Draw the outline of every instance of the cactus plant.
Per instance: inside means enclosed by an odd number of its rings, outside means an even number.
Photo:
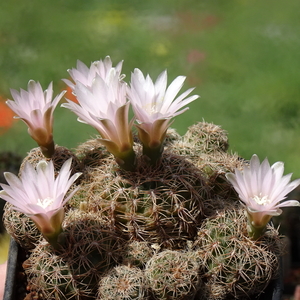
[[[155,83],[148,75],[145,79],[140,70],[133,71],[131,86],[125,84],[121,72],[122,62],[114,68],[109,56],[103,61],[93,62],[90,68],[79,62],[77,68],[70,71],[74,82],[66,81],[79,101],[73,104],[70,100],[64,106],[74,111],[82,122],[87,123],[96,128],[100,135],[83,143],[72,151],[56,145],[50,155],[41,148],[34,148],[24,160],[20,170],[20,179],[9,173],[4,174],[9,185],[2,184],[3,190],[0,195],[7,201],[4,220],[8,231],[27,251],[28,258],[23,265],[27,278],[28,297],[47,299],[72,299],[76,300],[99,299],[149,300],[154,299],[203,300],[239,299],[257,297],[277,275],[282,252],[279,234],[272,226],[268,225],[251,235],[257,224],[252,222],[262,215],[269,221],[271,215],[279,215],[281,206],[297,205],[298,201],[281,202],[287,193],[299,184],[300,180],[289,183],[290,176],[283,176],[282,163],[271,166],[265,160],[261,165],[255,156],[249,163],[236,154],[228,152],[228,139],[226,131],[219,126],[201,121],[194,125],[182,136],[170,127],[172,118],[185,111],[184,106],[199,96],[188,96],[192,88],[176,98],[185,78],[181,75],[166,88],[166,72],[161,73]],[[129,103],[133,105],[138,136],[131,132],[134,120],[128,121]],[[38,132],[33,123],[29,124],[34,132]],[[51,125],[48,134],[52,141]],[[32,81],[29,88],[35,88]],[[36,182],[27,179],[35,178]]]
[[[141,268],[142,270],[149,259],[150,261],[150,259],[154,254],[155,249],[153,248],[156,246],[145,241],[141,241],[133,240],[132,242],[128,243],[128,244],[122,256],[123,257],[122,264],[130,266],[135,266]]]
[[[199,230],[197,239],[195,243],[196,252],[201,262],[202,273],[201,277],[205,284],[206,299],[217,300],[217,299],[247,297],[258,294],[265,289],[270,280],[276,276],[279,265],[278,258],[281,254],[282,248],[279,240],[278,233],[274,228],[270,227],[267,234],[260,241],[253,241],[247,235],[247,221],[243,210],[232,207],[232,208],[218,212],[216,216],[209,218],[204,222]]]
[[[11,235],[25,250],[30,250],[35,248],[36,244],[42,239],[42,235],[35,225],[33,221],[25,214],[18,211],[14,210],[11,204],[7,202],[5,205],[4,210],[3,220],[7,233]]]
[[[87,295],[79,290],[69,265],[65,259],[58,254],[54,252],[47,242],[43,241],[32,251],[29,259],[24,262],[23,266],[26,272],[28,281],[27,286],[27,290],[29,290],[31,295],[39,299],[59,299],[70,300],[68,299],[77,300],[82,299],[83,295],[85,298]]]
[[[113,228],[117,228],[131,239],[145,241],[167,245],[179,243],[185,239],[190,239],[194,236],[203,217],[203,202],[207,197],[208,189],[200,171],[182,157],[169,153],[164,153],[160,165],[156,167],[149,166],[140,158],[136,172],[114,171],[115,165],[114,161],[107,162],[104,171],[100,168],[89,173],[89,182],[85,184],[84,189],[89,189],[86,198],[90,210],[96,211],[105,218],[105,216]]]
[[[124,265],[119,265],[112,269],[106,276],[102,277],[99,283],[99,286],[97,299],[101,300],[102,299],[113,300],[117,299],[124,300],[147,300],[147,290],[144,276],[143,271],[136,267],[131,267]]]
[[[98,283],[102,275],[118,263],[125,242],[107,227],[109,226],[96,214],[79,211],[70,211],[66,217],[64,223],[64,233],[60,236],[61,244],[61,249],[52,257],[53,261],[46,263],[51,255],[51,250],[48,244],[41,242],[42,247],[37,247],[28,258],[27,263],[30,267],[24,269],[27,275],[30,288],[34,290],[38,290],[47,299],[52,299],[51,290],[58,286],[55,295],[61,294],[66,296],[66,299],[76,299],[82,297],[92,297],[96,292],[98,287]],[[63,270],[59,275],[59,280],[54,273],[62,268]],[[36,284],[39,283],[39,288]],[[40,286],[44,287],[42,290]]]
[[[201,281],[199,275],[199,264],[197,255],[192,252],[185,252],[170,250],[165,250],[153,256],[148,262],[145,269],[145,276],[149,286],[150,291],[154,298],[155,299],[162,299],[166,300],[177,299],[181,300],[194,299],[196,293],[201,287]]]

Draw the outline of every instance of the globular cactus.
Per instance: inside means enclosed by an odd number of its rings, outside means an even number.
[[[3,222],[7,232],[12,238],[20,244],[20,246],[26,250],[30,250],[34,248],[39,243],[42,238],[42,236],[40,232],[37,228],[34,222],[26,215],[18,211],[14,210],[11,204],[7,202],[4,207]]]
[[[197,292],[201,287],[202,283],[199,274],[199,264],[198,257],[192,252],[185,252],[170,250],[164,250],[151,258],[146,265],[145,272],[145,276],[151,293],[154,299],[165,300],[193,300]]]
[[[114,267],[120,261],[120,257],[125,241],[117,236],[100,217],[94,214],[77,211],[75,212],[70,211],[65,219],[64,230],[60,237],[61,248],[55,252],[47,243],[42,243],[36,248],[33,251],[24,267],[29,280],[29,286],[34,290],[43,295],[45,299],[87,299],[95,296],[101,276],[107,271]],[[55,295],[53,298],[51,292]]]
[[[23,263],[23,267],[27,276],[27,290],[38,299],[57,300],[55,299],[68,300],[78,300],[83,299],[90,294],[78,289],[77,284],[67,260],[58,253],[55,253],[51,247],[46,241],[42,241],[32,252],[29,258]]]
[[[192,126],[191,126],[182,138],[173,138],[168,147],[169,151],[179,154],[183,156],[199,169],[210,191],[209,195],[204,200],[204,213],[205,217],[213,215],[217,209],[225,208],[228,204],[231,205],[238,202],[237,196],[231,185],[226,179],[225,174],[229,172],[234,172],[235,169],[242,169],[244,160],[234,153],[230,153],[226,152],[228,145],[228,141],[227,132],[220,127],[214,124],[204,122],[200,122]]]
[[[181,155],[189,158],[193,161],[197,161],[200,154],[210,154],[212,155],[216,152],[221,152],[225,153],[229,146],[227,132],[217,125],[210,123],[204,122],[199,122],[189,127],[186,133],[181,137],[177,136],[171,131],[170,136],[174,137],[168,145],[172,150]]]
[[[74,112],[80,121],[90,125],[100,134],[78,146],[74,151],[53,144],[53,112],[65,92],[52,99],[52,82],[44,92],[39,82],[29,81],[28,90],[12,91],[13,100],[8,100],[7,104],[28,126],[28,132],[40,147],[32,149],[24,159],[19,171],[20,180],[11,174],[4,174],[9,185],[2,185],[1,197],[13,205],[6,205],[4,219],[7,230],[25,250],[26,260],[23,265],[27,280],[28,299],[69,300],[226,300],[256,297],[278,273],[279,258],[282,253],[277,230],[265,227],[271,216],[280,214],[280,207],[300,204],[295,200],[279,203],[300,181],[289,182],[289,176],[283,176],[283,166],[280,162],[270,166],[267,160],[261,163],[255,154],[250,161],[250,169],[238,155],[227,152],[229,147],[227,132],[219,126],[203,121],[191,126],[183,136],[169,128],[174,118],[188,109],[186,105],[197,99],[199,95],[190,95],[194,88],[179,94],[185,80],[185,76],[178,76],[167,88],[167,71],[162,72],[155,82],[136,68],[131,74],[131,82],[125,83],[121,60],[114,68],[109,55],[104,60],[92,62],[90,68],[78,60],[77,67],[69,70],[70,80],[63,80],[78,101],[67,100],[62,106]],[[248,222],[239,201],[246,206]]]
[[[203,202],[208,196],[209,191],[199,169],[182,157],[169,152],[165,152],[158,166],[149,166],[143,161],[143,157],[139,157],[138,167],[135,172],[122,171],[117,169],[113,160],[105,169],[101,168],[91,170],[89,180],[82,188],[87,191],[88,209],[98,213],[110,223],[112,228],[116,228],[130,239],[162,244],[166,246],[178,245],[186,239],[194,239],[197,229],[203,218]]]
[[[274,229],[270,227],[267,234],[259,240],[253,241],[247,237],[247,221],[243,210],[232,208],[219,212],[216,216],[209,218],[204,222],[199,230],[197,239],[195,243],[196,253],[201,261],[202,271],[202,278],[205,283],[205,288],[198,299],[218,300],[223,299],[239,299],[239,297],[248,297],[258,294],[264,290],[271,280],[276,277],[279,264],[278,258],[280,254],[280,244],[278,238],[278,232]]]
[[[142,268],[145,266],[146,262],[150,260],[150,258],[154,255],[155,249],[154,249],[156,245],[151,245],[147,242],[143,241],[131,241],[126,247],[123,254],[122,255],[123,259],[122,263],[125,265],[134,266]]]
[[[203,175],[206,179],[212,195],[214,196],[214,200],[207,199],[204,204],[205,212],[207,216],[214,214],[217,209],[224,208],[228,205],[232,205],[239,202],[239,200],[236,193],[233,189],[231,185],[226,178],[226,173],[230,172],[234,172],[235,169],[242,169],[243,164],[244,160],[242,159],[236,154],[216,151],[216,152],[208,154],[203,153],[198,155],[198,159],[194,161],[195,165],[203,172]]]
[[[102,300],[102,299],[109,300],[148,300],[148,292],[143,271],[136,267],[132,267],[121,265],[114,268],[105,276],[100,280],[99,284],[98,295],[97,299]]]
[[[191,144],[193,149],[195,153],[210,153],[216,151],[220,151],[227,152],[229,145],[228,139],[227,132],[219,126],[212,123],[203,122],[199,122],[189,127],[183,138],[185,142]]]
[[[85,286],[95,292],[97,288],[98,282],[101,276],[111,268],[115,266],[121,259],[122,250],[125,246],[125,240],[118,236],[99,215],[93,213],[89,213],[78,211],[70,211],[65,220],[64,231],[62,234],[62,245],[61,254],[68,263],[75,279],[78,283],[80,289],[85,289]]]

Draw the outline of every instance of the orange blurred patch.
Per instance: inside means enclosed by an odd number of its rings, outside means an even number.
[[[72,101],[76,103],[78,103],[78,101],[76,97],[72,92],[72,89],[68,86],[64,89],[66,90],[66,94],[64,96],[65,98]]]
[[[0,134],[2,134],[8,129],[11,127],[14,121],[15,120],[13,118],[15,114],[14,113],[5,103],[3,98],[1,96],[0,99]]]

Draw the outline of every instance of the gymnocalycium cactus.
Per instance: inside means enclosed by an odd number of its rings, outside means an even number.
[[[299,184],[300,180],[290,182],[290,175],[283,176],[283,163],[270,165],[266,159],[261,165],[256,155],[249,162],[228,151],[227,133],[219,126],[204,122],[193,124],[182,137],[170,126],[174,117],[187,110],[186,105],[197,99],[197,95],[190,96],[192,88],[178,96],[186,77],[178,76],[167,88],[167,72],[161,73],[155,82],[138,69],[134,69],[129,86],[124,80],[125,76],[121,72],[123,61],[114,68],[110,57],[102,61],[93,62],[90,67],[78,61],[77,68],[69,70],[72,80],[64,80],[77,98],[77,103],[68,100],[62,106],[76,113],[79,121],[93,126],[100,135],[79,145],[74,151],[53,144],[52,129],[52,113],[62,93],[52,102],[52,92],[42,92],[41,85],[30,80],[29,91],[13,92],[14,103],[11,99],[8,104],[29,127],[29,132],[41,147],[31,150],[21,165],[19,176],[5,172],[6,184],[2,184],[0,195],[6,202],[4,220],[7,230],[25,251],[28,258],[23,264],[29,298],[74,300],[91,299],[148,300],[152,299],[197,300],[248,299],[259,296],[278,274],[282,246],[278,233],[268,222],[272,216],[280,214],[283,206],[300,205],[294,200],[282,202],[288,193]],[[129,121],[130,104],[135,117]],[[137,129],[137,134],[132,131],[134,125]]]

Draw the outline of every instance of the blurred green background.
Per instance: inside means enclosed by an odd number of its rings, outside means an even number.
[[[254,152],[262,158],[267,156],[272,163],[280,160],[285,162],[287,172],[293,172],[295,177],[300,177],[300,127],[300,36],[299,0],[164,0],[131,1],[115,0],[102,1],[98,0],[13,0],[0,2],[0,95],[4,98],[10,98],[10,89],[26,88],[30,78],[41,82],[44,90],[52,80],[57,94],[65,87],[61,79],[68,78],[67,69],[75,67],[77,58],[87,64],[110,55],[115,64],[124,59],[123,71],[129,80],[131,71],[136,67],[156,78],[159,73],[168,68],[169,81],[180,75],[187,75],[185,89],[196,86],[195,92],[202,97],[190,105],[190,110],[177,117],[173,126],[182,134],[194,123],[203,120],[220,125],[228,131],[231,150],[248,159]],[[75,114],[57,106],[55,114],[54,135],[56,144],[73,148],[97,132],[93,128],[77,122]],[[16,121],[11,128],[0,135],[0,149],[13,151],[23,156],[36,144],[28,135],[24,122]]]

